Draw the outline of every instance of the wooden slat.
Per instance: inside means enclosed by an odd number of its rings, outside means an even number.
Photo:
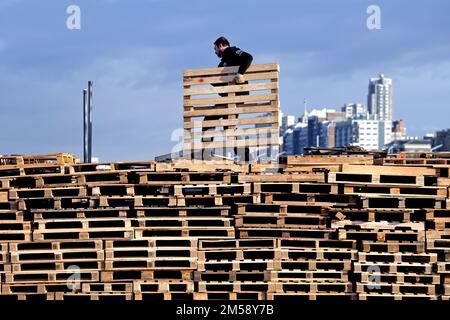
[[[198,78],[193,78],[190,80],[184,80],[184,86],[197,85],[211,84],[222,83],[226,83],[230,82],[234,79],[235,75],[228,75],[224,76],[214,76]],[[264,80],[273,79],[278,79],[278,72],[267,72],[263,73],[244,74],[244,81]]]
[[[278,99],[278,94],[255,94],[253,95],[238,96],[224,97],[210,98],[188,99],[184,100],[184,106],[208,105],[222,104],[235,103],[250,102],[265,101],[269,100],[270,101],[274,101]]]
[[[264,117],[254,117],[238,119],[221,120],[199,121],[192,121],[183,123],[185,129],[209,127],[228,126],[246,125],[259,124],[267,124],[278,123],[278,117],[270,116]]]
[[[221,137],[225,137],[236,136],[234,137],[245,135],[259,135],[270,134],[278,136],[278,130],[270,127],[265,128],[261,128],[239,129],[234,129],[215,131],[196,132],[190,133],[190,139],[204,138]]]
[[[277,82],[266,82],[264,83],[258,83],[242,85],[231,85],[214,87],[200,88],[186,88],[183,92],[185,96],[190,95],[201,95],[214,94],[225,93],[238,92],[251,91],[270,90],[274,90],[278,88]]]
[[[239,103],[233,104],[234,106],[235,104],[236,108],[248,107],[264,107],[271,106],[276,102],[272,101],[272,102],[256,103]],[[184,112],[204,110],[214,110],[220,108],[219,106],[193,106],[189,107],[186,107],[184,111]],[[228,108],[230,106],[224,106],[224,108]]]
[[[410,166],[382,166],[360,165],[343,165],[342,172],[347,173],[363,173],[361,174],[367,173],[389,175],[435,175],[437,170],[430,168],[426,168]]]
[[[211,68],[195,69],[190,69],[183,72],[184,77],[200,76],[209,75],[216,75],[226,73],[237,73],[239,66],[234,66],[232,67]],[[256,64],[252,65],[247,69],[246,73],[258,72],[267,71],[279,71],[279,65],[272,63],[270,64]]]
[[[221,148],[248,147],[258,147],[278,145],[279,141],[278,137],[272,137],[270,138],[265,138],[240,140],[224,141],[204,142],[186,143],[184,146],[185,150],[211,149]]]
[[[189,111],[184,111],[184,118],[211,116],[216,115],[246,114],[257,113],[278,112],[278,107],[270,105],[266,106],[246,107],[226,108],[228,107],[222,108],[217,107],[213,109]]]

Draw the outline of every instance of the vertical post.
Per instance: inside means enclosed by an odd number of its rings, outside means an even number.
[[[92,99],[93,91],[92,93],[93,87],[93,83],[92,81],[88,81],[88,97],[87,101],[88,107],[88,163],[92,162],[92,124],[93,120],[92,107]]]
[[[88,134],[89,136],[88,129],[89,127],[88,114],[87,93],[88,93],[87,89],[83,89],[83,159],[84,163],[88,163]]]

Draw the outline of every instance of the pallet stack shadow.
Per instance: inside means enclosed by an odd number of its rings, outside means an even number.
[[[79,164],[74,157],[47,156],[0,157],[0,277],[2,298],[21,299],[118,299],[127,300],[190,299],[448,299],[449,295],[449,166],[448,160],[433,153],[433,163],[395,163],[395,158],[385,159],[385,164],[369,155],[349,156],[286,156],[277,164],[257,164],[243,165],[214,161],[182,161],[175,163],[139,162]]]

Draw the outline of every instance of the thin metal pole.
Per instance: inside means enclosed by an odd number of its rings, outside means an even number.
[[[92,162],[92,124],[93,120],[92,107],[93,85],[93,81],[88,81],[88,163]]]
[[[83,159],[84,163],[88,163],[88,130],[89,126],[88,121],[88,114],[87,93],[88,93],[87,89],[83,89]]]

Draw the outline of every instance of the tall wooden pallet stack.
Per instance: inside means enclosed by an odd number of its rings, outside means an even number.
[[[445,157],[434,153],[427,163],[381,163],[371,156],[290,156],[280,159],[280,163],[239,165],[220,161],[190,161],[159,163],[150,161],[91,164],[81,164],[71,160],[43,162],[36,160],[13,163],[0,157],[0,286],[2,299],[45,299],[54,300],[87,299],[154,300],[167,299],[310,299],[388,299],[395,300],[416,299],[449,300],[449,257],[449,166]]]
[[[244,76],[246,84],[229,84],[237,73],[238,67],[211,68],[205,69],[186,70],[183,75],[184,97],[184,151],[188,156],[206,150],[224,150],[238,148],[272,149],[279,146],[279,114],[280,106],[278,94],[278,78],[279,66],[275,64],[257,64],[249,67]]]

